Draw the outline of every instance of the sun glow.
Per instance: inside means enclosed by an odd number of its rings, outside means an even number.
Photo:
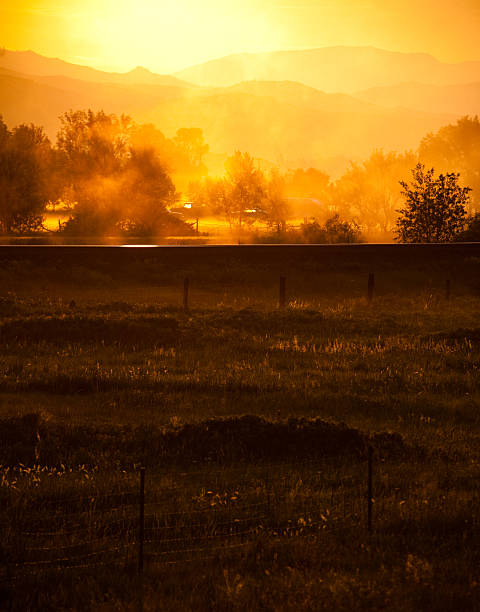
[[[70,0],[66,3],[55,0],[19,0],[15,3],[4,2],[0,7],[0,45],[11,50],[31,49],[44,55],[108,70],[126,71],[140,64],[157,72],[171,72],[202,62],[233,53],[308,48],[341,45],[370,45],[397,51],[426,51],[445,61],[455,61],[480,58],[480,7],[477,0],[462,0],[454,5],[444,0],[393,0],[389,3],[382,0],[327,0],[323,3],[316,0],[159,0]]]
[[[159,2],[152,0],[122,0],[115,2],[108,0],[98,3],[87,0],[70,2],[68,7],[55,5],[48,0],[44,0],[31,9],[31,2],[20,2],[14,9],[4,10],[8,23],[3,23],[2,44],[7,48],[31,48],[46,55],[55,56],[77,63],[83,63],[104,69],[124,71],[141,64],[159,72],[169,72],[208,59],[247,49],[259,51],[275,49],[281,43],[264,12],[255,8],[252,2],[241,3],[237,1],[226,3],[221,0],[206,0],[200,3],[193,0],[170,0]],[[51,22],[56,24],[55,38],[50,39],[44,35]]]

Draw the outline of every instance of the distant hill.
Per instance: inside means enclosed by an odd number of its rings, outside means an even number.
[[[0,67],[9,70],[26,75],[43,76],[63,76],[88,82],[133,85],[131,84],[144,84],[168,86],[192,86],[171,75],[158,75],[142,67],[138,67],[126,73],[113,73],[97,70],[90,67],[69,63],[59,59],[44,57],[32,51],[13,51],[5,50],[0,56]]]
[[[465,115],[480,115],[480,81],[475,83],[462,84],[441,86],[421,83],[404,83],[388,87],[378,87],[355,93],[355,97],[364,101],[381,106],[390,108],[401,107],[427,112],[460,114]]]
[[[468,99],[464,92],[471,92],[470,99],[476,97],[477,84],[451,87],[423,86],[367,89],[354,96],[343,93],[327,93],[293,80],[240,82],[230,86],[209,88],[190,85],[184,81],[160,76],[140,68],[124,75],[105,73],[28,53],[7,52],[0,60],[0,112],[9,126],[29,121],[43,126],[53,141],[60,126],[59,116],[69,109],[102,109],[108,113],[127,113],[139,122],[152,122],[169,137],[182,127],[202,127],[217,168],[222,166],[220,155],[230,155],[237,149],[277,164],[283,168],[316,166],[336,175],[343,171],[351,160],[366,158],[374,149],[396,150],[415,149],[425,134],[453,121],[462,114]],[[40,70],[40,74],[27,74],[5,67],[5,63],[20,65],[33,57],[26,65],[29,71]],[[444,96],[444,102],[435,102],[435,92]]]
[[[247,81],[225,88],[214,88],[210,90],[213,95],[218,94],[230,95],[235,94],[245,94],[273,98],[280,102],[327,112],[374,112],[378,109],[372,104],[346,94],[328,94],[324,92],[297,82],[287,81],[276,82],[272,81]],[[197,91],[198,95],[204,95],[204,88]]]
[[[59,126],[59,116],[66,110],[70,108],[80,108],[87,103],[87,97],[50,86],[37,83],[30,78],[1,70],[0,75],[0,113],[7,124],[11,127],[20,123],[33,123],[43,126],[50,138],[54,138]]]
[[[61,76],[29,76],[0,68],[0,112],[9,126],[24,122],[32,122],[43,126],[50,137],[54,139],[60,125],[59,118],[68,109],[83,109],[90,108],[111,113],[136,115],[160,104],[164,100],[183,96],[186,88],[178,86],[141,84],[135,85],[124,85],[92,82]]]
[[[440,85],[477,82],[480,74],[480,62],[465,62],[453,64],[442,63],[428,54],[392,52],[371,47],[351,47],[341,46],[307,50],[281,51],[266,53],[250,53],[236,54],[207,62],[177,72],[175,76],[195,84],[209,87],[230,86],[243,81],[259,80],[274,81],[296,81],[323,91],[349,93],[374,87],[389,86],[411,81]]]
[[[415,112],[407,109],[385,109],[359,103],[356,109],[335,111],[333,102],[319,106],[293,103],[294,95],[290,102],[271,96],[254,95],[232,89],[214,93],[206,93],[174,100],[166,100],[160,105],[141,115],[144,121],[152,122],[171,134],[177,126],[198,126],[203,129],[206,140],[214,151],[232,152],[236,149],[243,150],[286,167],[301,167],[316,166],[337,173],[343,170],[351,159],[359,159],[367,156],[376,148],[401,151],[416,148],[422,137],[429,131],[435,130],[452,120],[452,115]],[[338,163],[332,164],[328,161],[337,157]]]

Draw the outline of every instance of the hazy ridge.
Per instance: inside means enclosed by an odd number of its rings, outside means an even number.
[[[434,112],[459,114],[476,114],[480,112],[480,73],[477,82],[452,85],[436,85],[421,83],[403,83],[386,87],[377,87],[355,93],[355,98],[371,103],[391,108],[402,107],[427,112]]]
[[[238,148],[284,167],[307,166],[323,167],[333,174],[343,171],[350,159],[361,159],[375,149],[397,150],[414,149],[425,134],[463,115],[480,113],[480,62],[444,64],[425,54],[400,54],[369,48],[337,47],[325,49],[231,56],[185,70],[175,76],[158,75],[139,67],[127,73],[109,73],[41,56],[35,53],[6,51],[0,58],[0,112],[9,126],[28,121],[42,125],[53,140],[59,127],[59,116],[67,110],[85,108],[102,109],[109,113],[128,113],[137,121],[153,123],[170,137],[179,127],[201,127],[212,152],[228,155]],[[202,82],[210,82],[214,87],[201,86]],[[453,79],[454,84],[439,84]],[[192,79],[194,86],[182,79]],[[352,89],[358,93],[344,93]]]
[[[42,76],[62,76],[79,79],[84,81],[98,83],[129,84],[141,84],[174,85],[178,86],[187,84],[172,76],[155,74],[143,67],[138,67],[126,73],[112,73],[99,70],[86,66],[74,64],[55,58],[48,58],[31,51],[13,51],[5,50],[0,56],[0,66],[7,69],[27,75]]]
[[[388,51],[371,47],[329,47],[317,49],[250,54],[237,54],[200,64],[175,73],[177,77],[198,85],[209,86],[230,86],[240,81],[259,80],[293,80],[327,92],[352,93],[359,90],[413,81],[441,85],[476,82],[480,80],[480,62],[464,62],[453,64],[442,63],[430,55],[423,53],[404,53]]]

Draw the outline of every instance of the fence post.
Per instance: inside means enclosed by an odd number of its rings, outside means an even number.
[[[280,277],[279,290],[279,306],[280,310],[285,308],[286,300],[286,278],[283,276]]]
[[[183,304],[184,310],[188,310],[189,285],[189,279],[187,276],[184,280],[184,287],[183,300]]]
[[[451,286],[450,279],[448,279],[446,280],[445,297],[447,301],[450,300],[451,292]]]
[[[371,303],[373,299],[375,282],[374,273],[370,271],[368,278],[368,288],[367,293],[368,303]]]
[[[367,495],[367,528],[369,533],[373,532],[372,531],[372,508],[373,502],[372,479],[372,473],[373,453],[373,449],[370,444],[368,447],[368,472]]]
[[[144,519],[145,497],[145,467],[140,467],[140,484],[139,507],[139,538],[138,561],[138,571],[140,575],[143,573],[144,558]]]

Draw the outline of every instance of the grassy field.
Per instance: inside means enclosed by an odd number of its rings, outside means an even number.
[[[480,247],[396,249],[364,246],[321,249],[216,249],[18,250],[1,248],[0,524],[2,529],[0,604],[11,610],[248,610],[475,610],[480,608],[479,466],[480,444]],[[146,466],[144,577],[138,574],[139,466]],[[373,526],[367,529],[367,447],[373,447]],[[279,274],[287,278],[287,309],[277,309]],[[374,271],[376,284],[373,302],[366,299],[368,273]],[[190,278],[189,310],[182,308],[184,277]],[[444,291],[447,278],[451,288],[450,300]]]

